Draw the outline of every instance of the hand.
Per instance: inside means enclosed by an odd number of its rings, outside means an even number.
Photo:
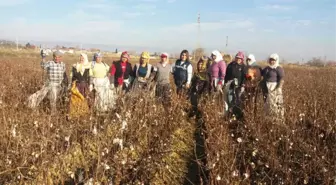
[[[223,92],[222,87],[222,85],[218,84],[217,87],[216,87],[219,92]]]
[[[188,82],[186,85],[187,90],[188,89],[190,88],[190,84]]]
[[[89,90],[91,93],[93,89],[93,85],[91,83],[89,86]]]
[[[110,83],[110,88],[111,90],[115,89],[115,87],[113,83],[111,85]]]

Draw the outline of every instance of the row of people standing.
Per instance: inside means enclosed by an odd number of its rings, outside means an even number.
[[[279,64],[279,58],[278,54],[272,54],[268,57],[267,66],[263,69],[257,65],[254,55],[250,54],[246,59],[246,65],[244,62],[245,57],[243,52],[238,52],[232,62],[227,65],[223,59],[219,51],[216,50],[212,52],[210,57],[205,56],[201,57],[197,64],[197,70],[193,78],[193,83],[191,91],[192,95],[192,103],[194,107],[197,107],[199,96],[206,94],[210,94],[213,92],[223,92],[227,111],[233,107],[243,108],[243,100],[247,97],[249,93],[245,93],[246,88],[255,90],[260,87],[264,98],[264,106],[266,115],[272,115],[278,118],[283,118],[284,114],[282,88],[284,81],[284,70]]]
[[[189,92],[196,95],[198,97],[205,93],[228,91],[229,96],[233,89],[238,98],[228,96],[228,105],[232,104],[233,98],[239,103],[241,95],[244,91],[245,82],[248,77],[247,71],[248,67],[254,67],[255,61],[254,56],[250,55],[247,59],[247,67],[244,63],[244,53],[238,52],[233,61],[226,65],[220,52],[216,50],[212,52],[210,57],[203,56],[199,59],[195,72],[189,58],[189,52],[183,49],[178,60],[170,64],[168,53],[162,53],[160,62],[153,65],[150,64],[150,56],[148,52],[143,52],[140,57],[140,61],[133,68],[130,62],[130,56],[126,51],[121,54],[120,60],[113,62],[111,66],[102,61],[102,54],[98,53],[94,54],[93,62],[89,62],[86,54],[81,54],[79,62],[73,65],[70,75],[72,83],[79,91],[83,97],[88,98],[94,89],[95,95],[93,106],[96,110],[106,111],[110,108],[114,106],[113,102],[118,94],[132,90],[139,90],[145,88],[149,89],[152,83],[156,85],[155,92],[157,97],[162,98],[163,102],[167,102],[170,96],[171,90],[170,75],[173,75],[176,92],[180,95]],[[261,72],[265,86],[264,94],[270,105],[278,105],[282,104],[282,98],[283,70],[279,65],[279,57],[276,53],[269,57],[269,65]],[[61,85],[66,79],[65,65],[61,60],[62,54],[58,51],[53,54],[54,60],[46,62],[42,61],[41,66],[48,71],[48,79],[43,92],[53,92],[53,99],[59,94],[57,90],[49,90],[51,82],[58,78],[57,83]],[[232,89],[232,82],[236,82],[237,88]],[[197,97],[196,102],[192,99],[192,103],[197,105]],[[55,101],[51,104],[54,108]]]

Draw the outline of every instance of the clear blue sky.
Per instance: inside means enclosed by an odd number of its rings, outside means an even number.
[[[132,46],[145,49],[150,48],[156,48],[160,51],[178,52],[185,48],[190,50],[196,47],[198,38],[201,46],[210,51],[214,49],[234,53],[240,50],[255,54],[257,59],[263,59],[273,52],[279,53],[280,57],[289,60],[307,60],[315,56],[325,57],[336,60],[336,23],[335,0],[229,0],[106,0],[59,0],[55,1],[29,0],[0,0],[0,37],[14,40],[17,35],[20,40],[71,42],[85,45],[94,44],[100,44],[123,47]],[[197,20],[198,11],[201,15],[201,31],[198,35]],[[228,47],[225,47],[226,36],[230,37]]]

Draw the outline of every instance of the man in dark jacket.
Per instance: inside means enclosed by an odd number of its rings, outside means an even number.
[[[227,102],[228,106],[229,109],[233,107],[240,107],[241,109],[241,95],[243,95],[246,78],[247,68],[245,64],[244,63],[244,55],[242,52],[238,52],[235,57],[235,60],[228,65],[225,78],[226,89],[225,89],[228,94],[228,98]]]

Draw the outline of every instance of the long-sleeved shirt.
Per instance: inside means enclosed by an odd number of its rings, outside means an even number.
[[[97,63],[97,62],[93,65],[92,72],[92,77],[95,78],[103,78],[107,76],[110,69],[110,68],[107,64],[102,62],[101,63]]]
[[[243,85],[245,83],[246,79],[247,68],[246,67],[244,64],[239,64],[236,62],[232,62],[227,66],[225,78],[225,83],[236,78],[238,79],[238,82],[239,86]]]
[[[52,61],[46,61],[48,62],[41,61],[41,67],[45,70],[47,71],[48,78],[49,82],[54,83],[59,83],[59,84],[65,81],[67,82],[66,70],[65,65],[63,62],[57,62],[59,63]]]
[[[209,71],[211,75],[212,80],[216,79],[220,79],[219,80],[221,84],[224,80],[226,73],[226,65],[224,61],[220,61],[218,62],[213,62],[210,67],[209,70]]]
[[[276,69],[269,67],[267,67],[262,70],[262,74],[265,81],[268,82],[280,82],[284,77],[284,72],[283,68],[279,66],[280,67],[274,68]]]
[[[193,69],[191,63],[187,68],[187,84],[189,84],[190,86],[192,77]],[[175,63],[173,63],[172,66],[172,73],[174,73],[176,68]],[[185,61],[181,61],[181,65],[183,65]]]

